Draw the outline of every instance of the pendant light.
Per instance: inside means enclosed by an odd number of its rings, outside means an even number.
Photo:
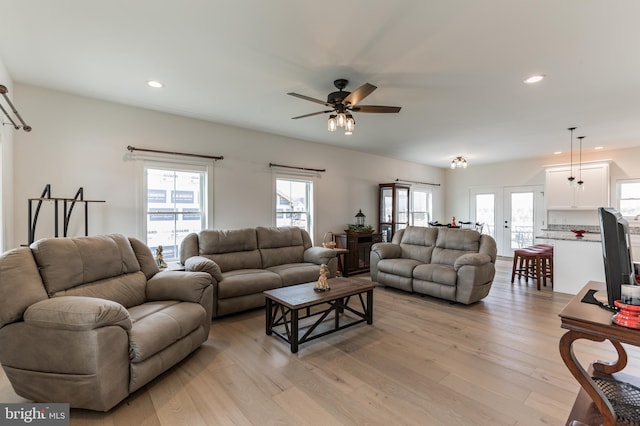
[[[575,176],[573,176],[573,131],[578,127],[571,127],[567,129],[570,131],[571,150],[570,153],[571,162],[570,167],[570,175],[568,178],[568,182],[569,186],[574,186]]]
[[[582,146],[583,140],[586,136],[579,136],[578,139],[580,143],[579,144],[579,175],[577,183],[579,191],[580,190],[584,190],[584,182],[582,179],[581,173],[582,165],[582,160],[581,156],[582,152]]]

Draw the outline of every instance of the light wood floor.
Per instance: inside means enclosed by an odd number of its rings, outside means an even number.
[[[489,297],[471,306],[453,305],[447,302],[379,287],[374,290],[374,325],[362,324],[302,345],[298,354],[291,354],[287,345],[277,337],[264,335],[264,311],[258,310],[214,321],[209,340],[191,356],[106,413],[71,410],[71,425],[223,425],[306,424],[325,425],[350,424],[471,425],[563,425],[578,391],[578,385],[565,367],[558,353],[558,340],[563,333],[557,314],[572,296],[555,294],[548,287],[538,292],[532,284],[510,284],[510,261],[499,260],[497,275]],[[614,351],[604,344],[581,341],[575,352],[586,362],[596,359],[614,359]],[[0,402],[24,402],[12,390],[4,374],[0,372]],[[637,366],[632,365],[640,353],[632,347],[629,351],[631,372],[638,374]]]

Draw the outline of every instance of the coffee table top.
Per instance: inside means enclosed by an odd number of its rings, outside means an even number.
[[[315,282],[308,283],[290,286],[264,291],[264,295],[268,298],[292,309],[297,309],[316,305],[325,302],[362,293],[371,290],[375,287],[374,283],[365,281],[352,279],[351,278],[330,278],[329,283],[331,288],[327,291],[318,292],[314,291]]]

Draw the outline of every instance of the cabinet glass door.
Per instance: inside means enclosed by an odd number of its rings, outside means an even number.
[[[396,187],[396,200],[397,204],[396,209],[395,228],[394,232],[400,229],[404,229],[408,226],[409,218],[409,188]]]

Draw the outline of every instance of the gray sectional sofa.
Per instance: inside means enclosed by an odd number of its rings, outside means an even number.
[[[408,227],[395,233],[391,243],[378,243],[373,246],[370,256],[371,278],[377,283],[387,286],[466,304],[470,304],[488,296],[495,275],[496,243],[492,237],[473,230],[437,227]]]
[[[141,241],[116,234],[90,237],[42,239],[26,247],[17,248],[0,255],[0,362],[17,395],[39,402],[69,403],[71,407],[107,411],[123,399],[183,359],[208,339],[211,319],[212,289],[210,276],[206,274],[173,271],[159,272],[150,249]]]
[[[313,247],[309,235],[305,230],[295,227],[257,227],[232,230],[205,230],[187,235],[180,246],[180,261],[187,271],[196,271],[207,272],[211,275],[214,290],[212,316],[216,317],[264,306],[265,302],[263,291],[280,287],[315,281],[319,278],[319,269],[321,264],[326,264],[330,269],[329,277],[336,277],[337,261],[335,251],[320,247]]]

